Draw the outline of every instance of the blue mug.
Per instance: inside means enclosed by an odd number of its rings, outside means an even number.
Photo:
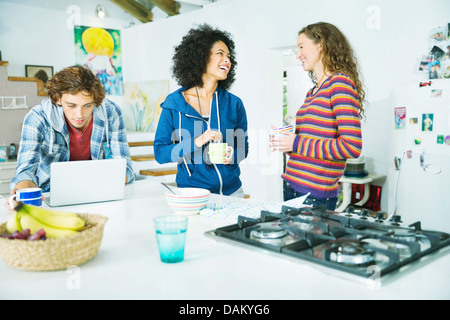
[[[11,195],[9,199],[9,203],[11,208],[13,207],[12,202],[14,198],[17,202],[22,202],[28,204],[38,206],[42,206],[42,189],[40,188],[24,188],[26,189],[21,189],[17,190],[15,194]]]

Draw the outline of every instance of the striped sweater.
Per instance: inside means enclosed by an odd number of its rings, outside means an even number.
[[[310,192],[312,196],[320,198],[331,198],[338,195],[338,182],[344,171],[346,159],[360,157],[362,145],[358,95],[354,84],[348,75],[342,74],[334,74],[326,79],[315,94],[311,94],[313,89],[308,92],[304,103],[296,114],[296,132],[297,136],[294,141],[293,150],[287,163],[286,171],[282,176],[291,186],[295,190],[302,193]]]

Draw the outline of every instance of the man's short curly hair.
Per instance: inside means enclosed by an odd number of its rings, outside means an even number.
[[[181,43],[175,47],[175,52],[173,59],[172,72],[179,85],[190,87],[198,86],[203,87],[202,75],[206,72],[207,64],[210,59],[210,52],[214,44],[218,41],[223,41],[226,45],[230,53],[230,57],[231,67],[225,80],[220,80],[218,85],[225,89],[229,89],[235,80],[235,71],[237,64],[235,57],[235,45],[231,35],[227,32],[214,28],[207,24],[203,24],[195,28],[191,29],[182,39]]]
[[[46,84],[48,90],[48,94],[51,99],[52,103],[56,104],[57,100],[61,98],[63,94],[68,94],[75,95],[81,92],[86,92],[91,95],[96,106],[100,105],[105,97],[105,93],[103,85],[90,69],[84,66],[75,65],[63,69],[54,75]]]

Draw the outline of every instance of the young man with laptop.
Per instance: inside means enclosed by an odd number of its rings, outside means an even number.
[[[52,163],[86,160],[97,160],[113,158],[126,159],[123,185],[133,182],[135,177],[131,164],[124,120],[120,108],[113,102],[105,98],[105,92],[101,83],[97,78],[88,68],[81,66],[73,66],[64,69],[55,74],[47,83],[48,93],[50,98],[43,100],[41,104],[36,106],[26,115],[23,125],[16,173],[10,185],[12,195],[18,189],[37,187],[42,188],[43,193],[49,192],[51,187],[50,178]],[[97,176],[91,174],[90,180],[82,182],[88,186]]]

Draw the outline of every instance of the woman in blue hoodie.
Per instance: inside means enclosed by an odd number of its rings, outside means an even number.
[[[178,187],[194,187],[208,189],[213,193],[236,196],[243,196],[239,164],[248,155],[247,119],[245,109],[241,99],[227,91],[235,80],[235,69],[237,64],[235,60],[235,46],[230,34],[203,24],[191,30],[183,37],[182,41],[175,49],[172,68],[173,74],[181,88],[170,94],[161,105],[162,110],[157,129],[154,144],[155,158],[159,164],[174,162],[178,164],[176,182]],[[208,145],[212,142],[225,142],[234,149],[233,156],[222,164],[211,164],[208,159]]]

